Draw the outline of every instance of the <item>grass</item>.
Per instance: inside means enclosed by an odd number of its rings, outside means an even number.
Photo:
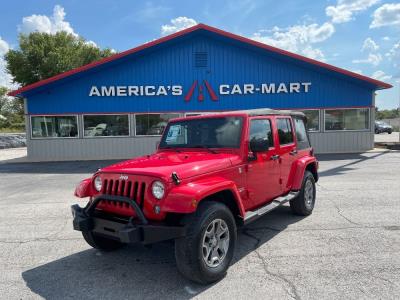
[[[0,133],[24,133],[25,131],[24,129],[20,130],[22,129],[14,128],[0,128]]]

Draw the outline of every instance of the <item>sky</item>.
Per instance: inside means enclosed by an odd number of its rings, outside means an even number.
[[[11,77],[5,70],[4,54],[10,49],[18,49],[18,34],[36,31],[53,33],[63,30],[82,37],[101,48],[108,47],[118,51],[123,51],[194,25],[198,23],[203,23],[271,45],[387,82],[393,85],[391,89],[377,92],[376,105],[381,109],[398,108],[400,99],[400,1],[396,0],[295,0],[271,1],[267,0],[217,1],[213,0],[193,1],[135,1],[80,0],[60,1],[44,0],[38,1],[24,0],[2,1],[0,16],[0,86],[15,88]]]

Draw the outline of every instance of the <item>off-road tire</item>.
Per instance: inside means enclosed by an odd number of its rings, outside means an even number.
[[[290,201],[290,206],[293,213],[297,215],[306,216],[310,215],[312,212],[315,204],[316,196],[315,180],[313,174],[306,170],[304,174],[302,185],[301,189],[298,196],[294,199]],[[310,184],[312,187],[312,198],[311,203],[308,202],[309,198],[307,196],[310,194],[306,192],[307,187],[310,188]]]
[[[97,235],[92,232],[82,232],[82,234],[85,240],[88,244],[94,248],[104,251],[108,251],[107,252],[116,250],[124,246],[125,244],[115,240],[104,237]]]
[[[235,220],[231,212],[227,206],[221,203],[209,201],[200,204],[195,213],[185,216],[183,222],[186,227],[186,236],[175,240],[175,256],[178,269],[183,276],[197,283],[206,284],[216,282],[224,277],[233,257],[237,236],[237,232]],[[219,219],[224,221],[229,231],[229,246],[224,259],[221,260],[220,265],[213,267],[208,266],[203,258],[203,240],[206,230],[212,222]]]

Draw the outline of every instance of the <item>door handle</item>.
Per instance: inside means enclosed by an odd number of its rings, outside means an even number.
[[[278,155],[272,155],[270,158],[270,160],[277,160],[281,157]]]
[[[295,155],[299,152],[295,149],[292,150],[292,152],[291,150],[289,154],[291,155]]]

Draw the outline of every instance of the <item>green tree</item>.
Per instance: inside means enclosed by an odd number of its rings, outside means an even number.
[[[24,103],[22,98],[16,98],[7,96],[8,90],[6,87],[0,87],[0,129],[4,129],[4,128],[17,130],[22,131],[25,125],[24,122]]]
[[[3,114],[5,109],[7,105],[8,100],[6,96],[7,90],[7,88],[5,87],[1,87],[0,85],[0,114]]]
[[[28,35],[22,34],[19,37],[19,49],[15,50],[9,50],[5,57],[8,72],[13,76],[13,81],[23,86],[48,78],[61,73],[84,65],[108,56],[113,54],[111,49],[101,49],[79,37],[63,32],[52,34],[33,32]]]
[[[377,110],[376,113],[376,119],[380,120],[383,119],[391,119],[399,117],[399,110],[397,109],[393,109],[389,110]]]

